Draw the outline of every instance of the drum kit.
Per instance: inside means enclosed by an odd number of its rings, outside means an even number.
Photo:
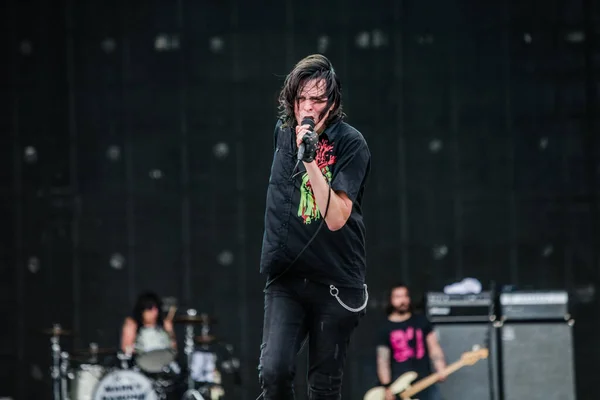
[[[75,350],[71,353],[64,350],[61,346],[61,338],[72,336],[73,332],[66,330],[59,324],[41,331],[50,337],[51,355],[52,364],[50,368],[53,391],[53,400],[106,400],[129,399],[164,400],[221,400],[225,393],[222,380],[222,373],[233,374],[239,373],[239,361],[234,357],[231,345],[222,345],[210,331],[210,326],[216,321],[205,314],[199,314],[193,309],[188,309],[185,315],[175,316],[172,321],[185,327],[184,351],[186,367],[180,368],[175,350],[168,348],[157,349],[139,354],[127,354],[114,348],[99,348],[96,343],[90,343],[89,348]],[[198,336],[196,330],[197,325],[201,328]],[[226,349],[219,352],[217,348]]]

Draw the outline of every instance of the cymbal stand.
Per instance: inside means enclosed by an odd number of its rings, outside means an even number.
[[[92,342],[89,344],[90,356],[90,360],[89,360],[91,364],[97,364],[98,362],[98,344],[94,342]]]
[[[208,336],[210,332],[210,326],[208,322],[208,317],[206,314],[202,314],[204,318],[203,319],[201,323],[201,335],[204,336]]]
[[[69,400],[67,383],[69,364],[69,354],[66,352],[62,352],[61,355],[60,378],[62,400]]]
[[[120,361],[121,369],[125,370],[129,369],[129,362],[131,359],[131,355],[132,354],[120,351],[117,353],[117,357]]]
[[[51,371],[51,376],[53,384],[53,396],[54,400],[61,400],[61,369],[60,371],[61,350],[58,332],[59,332],[61,328],[60,324],[54,324],[53,329],[55,333],[50,337],[51,349],[52,362]]]
[[[194,351],[194,328],[192,323],[188,323],[186,326],[185,341],[184,352],[186,355],[188,367],[188,389],[184,394],[183,399],[203,400],[203,398],[199,392],[195,388],[195,383],[192,376],[191,366],[192,364],[192,355]],[[196,316],[198,312],[194,309],[187,309],[187,316]]]

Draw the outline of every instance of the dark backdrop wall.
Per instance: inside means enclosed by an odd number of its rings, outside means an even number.
[[[40,331],[57,321],[78,334],[65,347],[84,347],[93,340],[101,346],[116,346],[121,323],[139,290],[151,289],[175,300],[181,309],[191,306],[219,318],[214,333],[234,347],[242,362],[243,386],[231,390],[229,398],[255,399],[259,392],[256,371],[260,343],[264,279],[258,273],[265,194],[271,158],[278,92],[284,76],[300,58],[319,51],[330,57],[344,84],[344,107],[350,120],[367,138],[373,157],[373,171],[365,202],[369,259],[368,282],[372,298],[367,317],[357,331],[347,366],[344,398],[359,398],[372,382],[374,325],[381,318],[388,282],[403,279],[421,293],[468,276],[479,278],[488,289],[492,282],[535,288],[592,288],[599,283],[599,176],[598,104],[600,53],[597,46],[600,11],[593,1],[349,1],[263,1],[261,7],[250,1],[86,1],[12,0],[2,6],[6,34],[0,36],[8,57],[0,66],[3,79],[0,146],[2,169],[2,240],[0,244],[3,324],[0,354],[2,392],[23,400],[49,397],[49,344]],[[580,399],[589,399],[594,387],[590,368],[598,364],[597,303],[579,307],[576,342]]]

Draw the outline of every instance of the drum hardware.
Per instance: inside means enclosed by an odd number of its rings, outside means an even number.
[[[60,352],[61,350],[59,341],[58,336],[51,336],[51,352],[52,356],[51,377],[53,381],[53,387],[54,399],[57,400],[61,399],[60,394]]]
[[[186,356],[188,370],[187,385],[187,389],[182,398],[184,399],[204,400],[200,393],[195,388],[195,383],[190,372],[191,371],[192,355],[194,351],[194,323],[200,323],[205,319],[202,317],[197,315],[197,311],[194,309],[188,309],[185,316],[176,317],[173,321],[176,323],[185,323],[185,341],[184,352]]]
[[[89,346],[89,353],[91,357],[90,362],[95,363],[97,363],[98,359],[98,347],[97,343],[92,342]]]
[[[67,383],[69,367],[69,354],[63,351],[60,355],[61,357],[60,373],[61,391],[61,395],[63,400],[69,400],[68,391],[68,387]]]
[[[60,324],[54,323],[52,328],[42,330],[42,334],[50,335],[51,354],[52,362],[50,369],[53,389],[53,396],[54,400],[59,400],[63,399],[62,394],[64,391],[63,387],[66,386],[66,380],[67,374],[65,369],[61,367],[62,355],[60,341],[60,336],[69,336],[73,333],[62,328]]]
[[[130,353],[127,353],[120,351],[117,353],[117,357],[120,362],[121,369],[125,370],[129,369],[129,367],[130,361],[132,357]]]
[[[210,335],[210,325],[213,321],[209,318],[207,314],[201,314],[202,321],[201,324],[201,336],[204,337],[209,337]]]
[[[221,370],[228,373],[236,373],[239,369],[239,360],[233,357],[233,346],[218,344],[219,340],[215,335],[211,334],[211,326],[217,322],[215,318],[204,313],[199,315],[190,314],[174,318],[174,322],[185,322],[189,324],[200,324],[200,330],[199,335],[193,337],[193,330],[191,326],[186,332],[186,352],[188,360],[188,391],[184,397],[185,400],[192,399],[198,399],[197,396],[192,397],[190,390],[192,388],[198,388],[192,393],[200,395],[202,399],[218,400],[224,396],[224,390],[222,386],[222,381]],[[219,362],[217,353],[215,346],[219,348],[224,347],[228,355],[228,360],[223,362]],[[189,342],[191,337],[196,346]],[[236,382],[241,379],[235,377]]]
[[[233,345],[229,344],[224,346],[230,360],[222,362],[222,367],[225,372],[234,375],[234,381],[237,385],[241,384],[240,365],[240,360],[236,357],[235,357]]]

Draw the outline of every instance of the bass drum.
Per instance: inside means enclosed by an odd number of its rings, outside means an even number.
[[[94,393],[93,400],[110,400],[133,399],[158,400],[158,397],[153,387],[152,381],[140,373],[132,370],[117,370],[105,375],[98,384]]]

